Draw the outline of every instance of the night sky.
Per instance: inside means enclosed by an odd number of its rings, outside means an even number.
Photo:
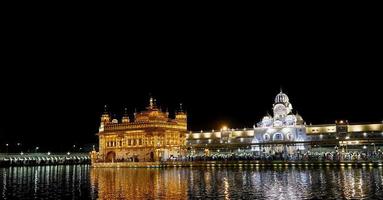
[[[337,119],[347,119],[351,122],[378,122],[383,120],[382,75],[378,70],[382,65],[381,52],[375,51],[378,44],[372,31],[352,34],[343,32],[309,29],[304,31],[291,29],[258,31],[238,28],[233,31],[204,27],[200,29],[171,31],[165,27],[160,29],[121,31],[112,28],[108,31],[97,32],[95,27],[76,27],[61,29],[55,27],[49,31],[39,32],[40,29],[27,29],[31,34],[26,34],[21,31],[11,32],[10,44],[6,54],[7,60],[3,65],[0,82],[2,105],[0,116],[0,151],[4,151],[5,142],[15,147],[17,142],[21,142],[25,150],[38,146],[44,151],[66,151],[71,149],[73,144],[80,146],[96,143],[99,120],[104,104],[108,104],[112,112],[119,118],[125,106],[133,114],[135,108],[142,110],[148,104],[149,93],[158,100],[158,104],[164,109],[168,107],[171,114],[181,101],[188,112],[188,127],[192,131],[218,129],[224,124],[234,128],[253,127],[267,112],[272,113],[271,109],[275,96],[281,88],[288,95],[293,106],[294,112],[298,111],[307,123],[332,123]]]

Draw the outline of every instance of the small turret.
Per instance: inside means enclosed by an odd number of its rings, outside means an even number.
[[[106,104],[104,107],[104,112],[101,117],[101,124],[104,125],[111,122],[110,113],[109,115],[108,109]]]
[[[146,108],[149,110],[157,110],[156,99],[155,99],[152,97],[150,97],[149,100],[149,106]]]
[[[137,112],[137,108],[135,108],[134,111],[134,116],[133,120],[136,121]]]
[[[122,119],[122,123],[129,123],[130,121],[127,110],[126,106],[124,109],[124,114]]]
[[[101,120],[99,130],[99,132],[103,132],[104,130],[105,125],[111,122],[111,118],[109,113],[108,110],[107,105],[105,105],[104,108],[104,112],[101,116]]]
[[[184,125],[186,129],[187,125],[187,115],[184,111],[183,109],[183,105],[184,104],[180,103],[180,106],[178,110],[175,115],[175,120],[178,124],[183,125]]]
[[[165,113],[166,117],[169,117],[169,112],[167,107]]]

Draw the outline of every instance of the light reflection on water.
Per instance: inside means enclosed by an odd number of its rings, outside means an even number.
[[[153,169],[116,169],[105,168],[101,169],[91,169],[91,183],[93,188],[98,188],[99,199],[135,199],[139,198],[144,199],[187,199],[187,181],[184,180],[188,175],[186,170]]]
[[[0,168],[0,181],[2,184],[0,188],[1,192],[0,199],[58,199],[75,197],[77,199],[83,197],[87,198],[89,196],[89,192],[83,193],[84,191],[89,190],[89,167],[85,165],[70,166],[59,165],[61,166],[44,166],[22,167],[18,167]]]
[[[0,168],[0,199],[61,199],[65,198],[78,199],[207,199],[314,199],[378,199],[383,197],[383,181],[382,168],[343,168],[286,168],[282,167],[272,168],[179,168],[157,169],[134,169],[124,168],[116,169],[106,168],[92,169],[85,165],[76,166],[57,166],[23,167]]]

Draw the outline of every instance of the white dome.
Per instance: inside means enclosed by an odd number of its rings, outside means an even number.
[[[287,125],[292,125],[296,123],[297,119],[295,115],[291,114],[287,116],[286,116],[285,120]]]
[[[283,126],[283,122],[280,120],[275,120],[273,123],[274,126],[278,127]]]
[[[262,120],[262,121],[266,121],[272,119],[272,117],[268,116],[264,116]]]
[[[288,103],[289,101],[289,99],[287,95],[281,91],[275,98],[275,102],[276,104],[279,103]]]
[[[273,120],[271,116],[267,115],[265,116],[264,116],[261,123],[262,123],[262,126],[270,126],[271,125]]]

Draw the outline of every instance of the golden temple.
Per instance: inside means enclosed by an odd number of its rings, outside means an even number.
[[[116,118],[112,120],[110,115],[105,108],[105,113],[101,116],[101,121],[98,135],[99,137],[99,152],[93,158],[95,162],[106,162],[129,161],[142,162],[161,161],[178,158],[186,154],[186,149],[187,115],[182,109],[182,104],[176,114],[174,119],[170,118],[168,112],[163,112],[157,107],[155,99],[150,98],[149,103],[145,110],[139,113],[134,112],[134,118],[131,122],[125,108],[125,113],[120,124]]]

